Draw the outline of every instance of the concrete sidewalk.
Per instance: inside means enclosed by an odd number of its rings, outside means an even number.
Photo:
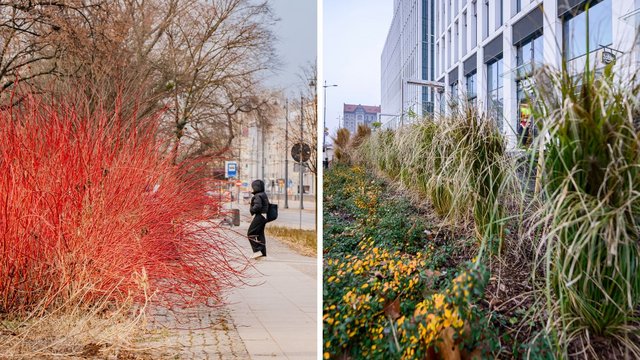
[[[249,354],[252,359],[270,358],[283,359],[317,359],[317,313],[316,304],[317,264],[315,258],[298,255],[272,237],[267,237],[267,257],[252,261],[255,267],[250,270],[252,285],[240,287],[231,291],[228,298],[230,303],[227,307],[230,311],[231,318]],[[230,232],[229,236],[235,241],[239,249],[244,249],[246,256],[252,255],[247,237]],[[248,225],[247,218],[242,217],[242,225],[232,230],[245,235]]]

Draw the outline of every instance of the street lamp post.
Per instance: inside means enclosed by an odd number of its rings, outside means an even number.
[[[288,126],[289,118],[288,97],[286,101],[285,132],[285,184],[284,188],[285,192],[285,197],[284,208],[288,210],[288,185],[289,181],[288,174],[288,155],[289,157],[288,150]]]
[[[304,187],[303,186],[303,159],[302,155],[303,143],[303,132],[304,110],[303,97],[301,93],[300,98],[301,103],[300,124],[300,147],[301,151],[299,160],[299,175],[300,173],[299,180],[300,206],[300,210],[304,209],[303,202]]]
[[[339,86],[335,84],[329,85],[327,85],[327,81],[325,80],[323,87],[324,93],[324,101],[323,122],[323,165],[326,164],[328,165],[328,159],[326,156],[326,106],[327,102],[326,93],[326,89],[329,87],[335,87]]]

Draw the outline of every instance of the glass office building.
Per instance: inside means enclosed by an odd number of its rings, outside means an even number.
[[[381,56],[381,121],[385,127],[394,128],[408,122],[417,117],[434,112],[435,91],[428,87],[411,84],[414,80],[435,80],[434,32],[435,28],[435,0],[394,0],[394,12],[391,24]]]
[[[569,71],[576,73],[584,70],[587,59],[598,67],[602,67],[602,52],[608,51],[616,55],[615,73],[621,77],[640,70],[639,40],[637,35],[640,28],[640,0],[434,0],[435,58],[435,80],[443,84],[444,94],[435,94],[435,109],[442,112],[451,111],[451,106],[461,100],[472,102],[493,118],[509,140],[510,146],[516,146],[518,135],[522,130],[521,118],[526,111],[535,86],[530,76],[535,67],[543,64],[559,68],[565,62]]]

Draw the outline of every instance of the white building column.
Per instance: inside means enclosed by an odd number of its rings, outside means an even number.
[[[557,0],[544,0],[543,3],[544,14],[543,23],[543,56],[545,64],[559,70],[562,63],[562,33],[562,21],[558,17],[558,9]]]
[[[517,66],[517,54],[515,48],[512,44],[512,35],[511,26],[506,26],[503,35],[503,74],[501,74],[503,82],[503,129],[507,140],[508,148],[515,148],[517,145],[517,103],[515,77],[514,71]]]
[[[478,108],[482,113],[486,113],[487,99],[487,74],[486,67],[484,63],[484,49],[483,45],[485,41],[485,27],[486,29],[485,18],[489,19],[491,14],[485,14],[486,12],[485,0],[477,0],[477,46],[477,103]]]

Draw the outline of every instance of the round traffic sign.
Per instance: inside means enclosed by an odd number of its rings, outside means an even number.
[[[311,153],[311,149],[308,144],[301,142],[302,143],[298,143],[294,144],[291,150],[291,155],[293,159],[297,162],[305,162],[309,160],[310,158]]]
[[[242,186],[242,181],[238,180],[239,181],[236,181],[235,185],[238,187]]]

